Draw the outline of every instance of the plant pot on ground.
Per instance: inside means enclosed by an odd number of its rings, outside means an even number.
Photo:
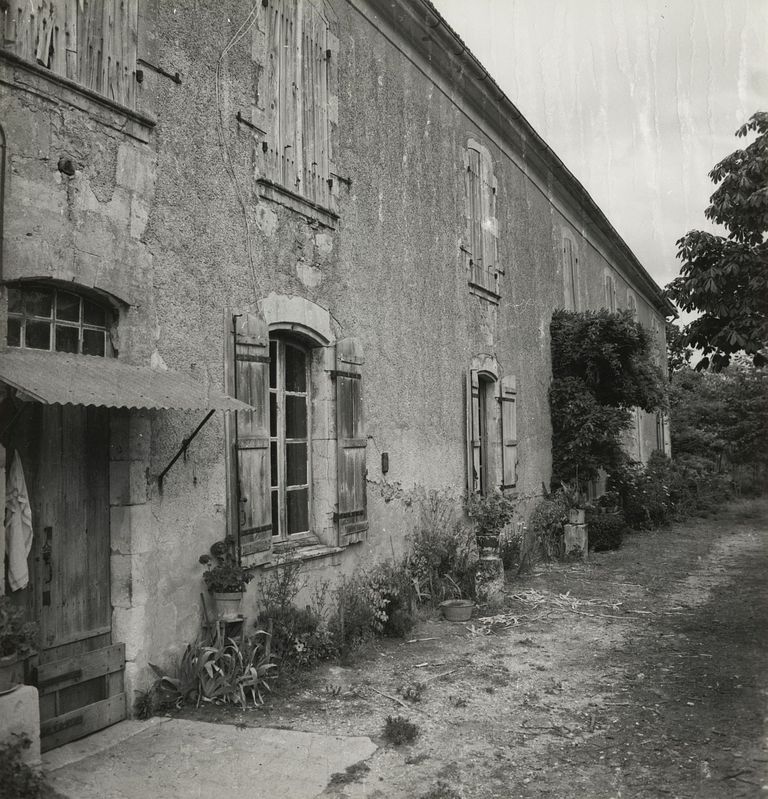
[[[220,620],[230,620],[240,617],[242,596],[253,576],[247,569],[238,563],[234,540],[229,537],[215,543],[211,547],[208,554],[201,555],[199,561],[207,567],[203,575],[207,587],[216,604],[217,616]]]
[[[5,692],[15,685],[24,683],[25,661],[36,651],[38,629],[36,624],[26,621],[23,609],[13,604],[8,596],[2,596],[0,600],[0,692]]]

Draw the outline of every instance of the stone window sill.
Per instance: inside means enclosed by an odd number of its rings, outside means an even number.
[[[14,53],[0,47],[0,82],[20,88],[31,93],[62,101],[76,108],[84,111],[105,125],[146,143],[157,122],[153,118],[122,105],[66,77],[53,72],[35,63],[21,58]]]
[[[494,305],[499,305],[501,295],[488,289],[477,283],[469,279],[468,284],[470,288],[470,293]]]
[[[339,216],[331,210],[315,203],[266,178],[259,178],[256,183],[259,196],[288,208],[300,214],[309,220],[314,221],[330,229],[336,229],[338,224]]]

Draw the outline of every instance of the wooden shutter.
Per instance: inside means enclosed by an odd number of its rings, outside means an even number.
[[[615,283],[613,276],[609,274],[605,274],[605,307],[611,312],[615,312],[616,308]]]
[[[467,372],[466,385],[466,431],[467,451],[467,489],[469,493],[479,492],[481,488],[481,437],[479,387],[479,375],[477,370],[471,369]]]
[[[237,487],[239,544],[241,560],[244,565],[258,565],[270,560],[272,548],[272,522],[270,485],[269,368],[269,332],[264,317],[254,313],[234,314],[234,377],[236,397],[252,406],[254,410],[236,412],[236,457],[235,468]]]
[[[470,147],[467,152],[468,158],[466,187],[468,208],[469,232],[469,245],[471,264],[471,277],[472,281],[483,285],[482,280],[483,257],[482,246],[482,195],[480,152]]]
[[[339,542],[341,546],[362,540],[368,527],[366,491],[366,450],[367,440],[364,428],[362,378],[363,353],[361,343],[356,338],[345,338],[336,343],[336,368],[335,372],[337,436],[337,483],[338,505],[336,516],[338,522]]]
[[[497,277],[497,230],[496,207],[496,184],[490,159],[486,157],[480,157],[481,218],[482,244],[482,270],[483,286],[494,293],[498,293]]]
[[[515,376],[506,376],[501,379],[501,391],[500,395],[501,413],[502,461],[502,489],[514,487],[517,483],[517,465],[518,461],[517,450],[517,416],[516,405],[517,393]]]
[[[565,296],[564,298],[566,310],[575,310],[575,286],[573,256],[573,245],[570,239],[566,237],[564,240],[564,248],[563,269],[565,288]]]

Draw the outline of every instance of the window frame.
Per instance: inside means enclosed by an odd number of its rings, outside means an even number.
[[[272,364],[272,345],[275,344],[275,388],[270,378],[270,406],[269,410],[270,432],[270,448],[275,444],[278,475],[271,474],[270,499],[274,503],[273,494],[277,495],[278,512],[276,529],[273,521],[272,535],[274,543],[290,542],[296,544],[309,541],[316,544],[316,539],[312,531],[313,506],[312,441],[312,410],[311,351],[302,341],[295,337],[271,331],[269,340],[270,346],[270,372]],[[304,362],[305,392],[287,391],[285,381],[286,363],[285,356],[287,347],[303,352]],[[287,452],[288,444],[304,443],[306,447],[306,480],[305,484],[287,485]],[[291,533],[287,532],[288,518],[288,492],[306,489],[306,509],[308,529]],[[304,398],[306,413],[304,438],[288,437],[287,432],[288,424],[286,408],[287,396],[300,396]],[[272,408],[271,397],[274,393],[276,398],[275,409],[277,416],[274,424],[276,435],[272,435]]]
[[[113,309],[105,303],[91,298],[70,287],[64,288],[59,286],[25,282],[6,284],[7,300],[6,344],[10,347],[35,351],[82,355],[93,357],[113,357],[114,353],[111,343],[110,331],[114,322]],[[27,330],[29,322],[48,325],[48,348],[27,345]],[[29,312],[27,306],[27,296],[34,291],[50,294],[50,312],[48,316]],[[57,333],[59,328],[77,331],[77,352],[57,348]],[[78,299],[78,308],[77,321],[59,317],[60,298],[65,295]],[[85,332],[97,332],[103,335],[103,353],[83,352]],[[104,315],[104,325],[85,321],[86,302],[97,309]],[[14,321],[19,323],[18,344],[10,344],[11,325]],[[11,292],[18,292],[22,311],[11,310]]]

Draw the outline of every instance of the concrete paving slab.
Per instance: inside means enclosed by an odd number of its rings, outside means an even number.
[[[61,758],[66,764],[53,768],[56,758],[44,756],[44,766],[52,786],[71,799],[193,799],[219,799],[223,794],[244,797],[269,796],[273,799],[312,799],[324,790],[332,774],[371,756],[378,748],[368,737],[327,736],[318,734],[267,728],[246,728],[180,719],[170,719],[143,727],[134,734],[96,752],[89,752],[87,744],[80,743],[84,755],[81,759]]]

